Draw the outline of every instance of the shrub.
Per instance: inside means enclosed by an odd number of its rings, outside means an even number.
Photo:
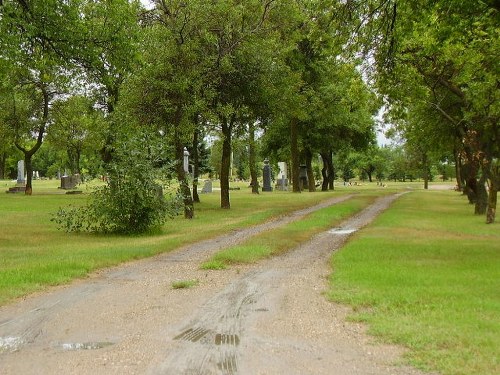
[[[114,153],[113,161],[106,166],[107,174],[106,185],[95,188],[90,194],[88,203],[82,207],[76,207],[60,208],[53,218],[59,228],[71,232],[132,233],[143,233],[154,227],[162,225],[171,217],[177,214],[181,203],[177,195],[167,194],[169,186],[171,164],[167,163],[160,157],[162,149],[159,144],[155,144],[154,137],[143,135],[133,138],[121,143]]]

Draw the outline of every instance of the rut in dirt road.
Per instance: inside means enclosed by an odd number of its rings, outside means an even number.
[[[243,374],[306,374],[330,374],[334,373],[343,374],[349,373],[342,364],[336,372],[332,372],[334,364],[330,363],[326,366],[314,367],[314,357],[308,349],[299,360],[306,365],[303,369],[294,369],[290,365],[298,354],[297,348],[277,356],[271,356],[265,362],[263,358],[269,355],[263,347],[263,343],[268,347],[285,347],[290,344],[285,340],[276,342],[267,337],[259,337],[255,333],[255,320],[267,319],[269,324],[273,325],[273,310],[279,309],[279,297],[282,292],[282,287],[291,275],[299,270],[313,267],[319,263],[327,263],[330,254],[342,246],[350,234],[370,223],[379,213],[387,208],[398,195],[393,195],[379,199],[359,214],[343,222],[339,227],[318,235],[306,244],[284,255],[267,262],[257,270],[253,270],[234,281],[201,308],[180,331],[178,335],[172,338],[174,348],[159,368],[150,368],[150,374],[222,374],[226,375]],[[377,369],[368,363],[364,373],[378,374]]]

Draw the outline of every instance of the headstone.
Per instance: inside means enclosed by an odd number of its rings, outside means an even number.
[[[212,185],[212,181],[210,180],[205,180],[204,183],[204,185],[201,192],[204,193],[212,193],[213,189]]]
[[[276,189],[284,191],[288,190],[287,166],[288,165],[284,162],[278,162],[279,171],[277,180],[276,181]]]
[[[24,185],[26,180],[25,179],[25,169],[24,160],[19,160],[17,166],[18,167],[17,182],[19,184]]]
[[[76,175],[66,176],[62,176],[61,179],[61,184],[60,189],[68,190],[71,189],[75,189],[77,185],[77,184],[81,182],[80,177],[77,173]]]
[[[262,191],[265,192],[270,192],[272,191],[271,180],[271,168],[269,164],[269,160],[265,158],[264,162],[263,173],[263,184]]]

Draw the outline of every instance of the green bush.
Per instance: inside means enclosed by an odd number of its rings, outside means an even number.
[[[106,166],[107,173],[106,184],[93,190],[86,205],[81,207],[60,208],[52,220],[62,229],[71,232],[130,233],[142,233],[163,224],[171,217],[177,214],[181,203],[178,195],[167,195],[170,177],[170,165],[161,156],[163,151],[159,144],[155,144],[154,137],[143,134],[120,144],[114,152],[113,161]]]

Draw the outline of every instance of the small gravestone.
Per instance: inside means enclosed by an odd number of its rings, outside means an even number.
[[[212,185],[212,181],[210,180],[205,180],[204,183],[203,187],[201,192],[204,193],[212,193],[213,189]]]
[[[80,176],[77,174],[73,175],[67,176],[62,176],[61,179],[61,184],[60,189],[68,190],[71,189],[75,189],[77,185],[81,182]]]
[[[265,192],[270,192],[273,190],[271,184],[271,168],[269,164],[269,160],[265,158],[264,162],[263,173],[263,184],[262,191]]]

